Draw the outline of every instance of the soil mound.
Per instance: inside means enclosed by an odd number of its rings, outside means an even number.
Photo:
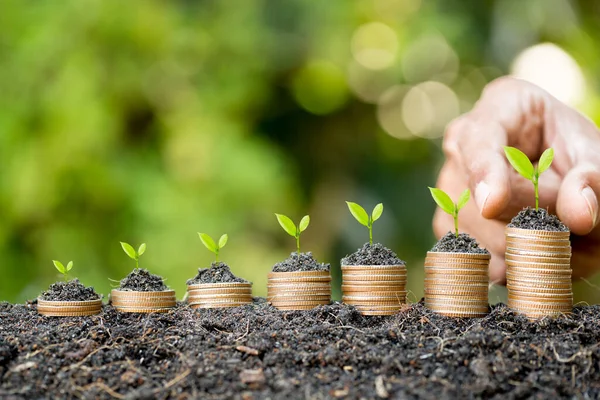
[[[188,280],[187,283],[189,285],[205,283],[223,283],[232,282],[247,283],[249,282],[234,275],[227,264],[220,262],[213,262],[210,268],[202,269],[198,269],[198,274],[193,278]]]
[[[148,271],[144,269],[134,269],[131,273],[121,280],[119,290],[128,291],[138,291],[147,292],[168,290],[168,287],[164,283],[163,278],[157,275],[152,274]]]
[[[93,287],[86,287],[76,278],[67,282],[58,282],[51,284],[48,290],[43,292],[40,296],[41,300],[54,301],[81,301],[96,300],[101,298],[101,296],[95,292]]]
[[[477,241],[468,234],[460,233],[457,238],[454,232],[449,232],[441,238],[431,250],[431,252],[451,252],[460,253],[483,254],[490,254],[488,250],[480,247]]]
[[[354,253],[347,256],[341,260],[341,265],[346,265],[350,266],[355,265],[405,265],[405,262],[397,257],[395,253],[381,244],[377,243],[372,244],[366,243]]]
[[[283,272],[306,271],[330,271],[330,264],[319,263],[315,260],[311,252],[303,253],[292,252],[290,257],[283,261],[274,265],[272,271],[275,272]]]
[[[562,232],[568,232],[569,230],[555,215],[548,213],[548,211],[544,209],[535,210],[534,208],[528,207],[520,212],[517,216],[514,217],[508,227],[524,229],[549,231]]]

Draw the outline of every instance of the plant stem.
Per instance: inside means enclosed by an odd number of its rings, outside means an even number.
[[[137,258],[135,258],[136,265],[136,269],[139,269],[139,259]]]
[[[216,257],[216,261],[214,262],[218,263],[219,259],[219,253],[218,249],[215,253]]]
[[[454,216],[455,232],[456,238],[460,237],[459,236],[458,219],[458,214],[457,212]]]
[[[371,224],[368,226],[369,230],[369,242],[371,246],[373,243],[372,229],[373,225]]]
[[[536,212],[539,208],[539,177],[536,173],[536,176],[534,176],[534,182],[533,180],[535,191],[535,202]]]
[[[300,254],[300,235],[298,235],[296,236],[297,248],[297,253]]]

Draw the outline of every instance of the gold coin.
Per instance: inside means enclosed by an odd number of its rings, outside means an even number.
[[[291,290],[301,291],[324,290],[331,290],[331,284],[327,283],[309,284],[304,283],[302,284],[268,284],[267,287],[268,289],[279,290]]]
[[[223,308],[231,308],[243,306],[248,304],[250,304],[245,302],[243,303],[215,303],[193,304],[189,304],[190,308],[195,309],[202,309]]]
[[[194,299],[190,300],[188,298],[188,305],[192,305],[213,304],[248,304],[252,302],[252,299],[237,299],[217,300],[213,301],[199,300]]]
[[[405,285],[399,286],[401,285],[395,286],[379,286],[363,287],[359,287],[348,285],[342,285],[341,289],[343,293],[360,293],[383,292],[391,293],[396,292],[401,292],[405,291]]]
[[[450,259],[451,258],[458,259],[477,260],[475,259],[484,260],[489,260],[492,256],[489,254],[468,253],[446,252],[433,252],[429,251],[431,252],[427,252],[427,257],[432,258]]]
[[[510,253],[506,253],[505,256],[506,261],[509,261],[515,263],[523,262],[526,263],[532,263],[530,262],[536,263],[549,264],[570,265],[570,258],[560,258],[562,259],[548,257],[536,256],[531,256],[515,255]]]
[[[517,262],[506,260],[507,267],[527,268],[536,269],[544,269],[550,271],[571,271],[570,263],[561,264],[557,263],[550,263],[528,262]]]
[[[406,272],[406,265],[382,265],[362,266],[364,265],[358,266],[348,266],[342,265],[341,268],[342,271],[359,271],[379,273],[384,273],[384,271],[389,271]]]
[[[188,297],[193,296],[252,296],[252,293],[250,291],[244,290],[229,292],[218,291],[206,290],[194,290],[192,291],[188,291]]]
[[[154,299],[175,298],[175,291],[171,290],[163,291],[145,292],[137,291],[124,291],[113,289],[111,292],[111,298],[136,299],[140,299],[145,300],[150,299]]]
[[[162,313],[170,311],[173,307],[163,307],[159,308],[145,307],[119,307],[115,306],[115,309],[120,312],[129,313]]]
[[[272,272],[268,273],[268,278],[282,279],[285,278],[330,278],[330,271],[293,271],[291,272]]]
[[[489,264],[489,260],[472,260],[450,259],[446,260],[426,258],[423,265],[430,266],[450,267],[465,268],[478,268],[482,269],[486,268]]]
[[[330,304],[330,301],[309,301],[311,302],[305,301],[290,301],[288,302],[274,301],[269,303],[273,305],[273,306],[279,309],[285,308],[290,309],[311,309],[320,305],[326,305]]]
[[[482,285],[488,285],[489,281],[487,277],[483,276],[474,276],[456,275],[458,276],[436,274],[426,273],[424,281],[426,285],[430,284],[451,285],[477,284]]]
[[[361,282],[367,282],[370,284],[378,283],[383,284],[393,283],[400,284],[406,283],[408,279],[392,276],[384,276],[374,277],[364,275],[366,276],[343,276],[342,281],[346,284],[358,284]]]
[[[71,307],[76,306],[102,306],[102,299],[91,300],[83,301],[54,301],[44,300],[38,297],[38,306],[60,306],[58,307],[67,306]]]
[[[571,244],[570,240],[550,240],[528,239],[518,239],[508,237],[510,238],[506,238],[506,244],[512,247],[519,247],[523,245],[544,246],[550,246],[564,248],[570,248]]]
[[[566,301],[559,303],[543,303],[527,301],[521,301],[513,299],[509,299],[508,304],[509,307],[518,310],[563,310],[568,309],[569,311],[572,307],[572,302]]]
[[[407,271],[402,271],[386,270],[374,272],[368,271],[348,271],[342,270],[342,276],[365,276],[369,277],[390,276],[394,276],[403,278],[407,276]]]
[[[556,284],[558,283],[532,282],[526,282],[511,280],[507,281],[507,288],[512,288],[517,290],[521,289],[536,290],[572,290],[572,282]]]
[[[400,309],[396,310],[387,310],[389,311],[383,310],[360,310],[359,308],[359,312],[363,315],[368,316],[389,316],[394,315],[398,313]]]
[[[517,228],[510,227],[506,227],[505,232],[506,236],[512,237],[531,238],[539,238],[543,239],[545,238],[557,240],[558,239],[564,239],[570,237],[570,232],[552,231],[533,230]]]
[[[448,274],[464,276],[466,275],[473,276],[482,276],[488,279],[488,272],[487,268],[485,269],[470,269],[448,268],[441,268],[435,267],[425,266],[425,273],[449,275]]]
[[[447,290],[436,288],[425,288],[425,297],[430,296],[446,296],[451,297],[456,296],[460,297],[469,296],[473,296],[473,298],[483,298],[488,299],[488,290],[480,290],[476,291],[472,290],[464,290],[460,288],[453,289]]]
[[[280,306],[272,305],[280,311],[305,311],[313,309],[324,304],[319,304],[315,305],[302,305],[284,306]]]
[[[58,306],[38,306],[37,308],[38,312],[42,313],[59,312],[100,312],[101,306],[95,305],[97,306],[77,306],[73,307],[65,306],[64,307]]]
[[[317,301],[317,302],[330,300],[330,295],[317,295],[295,296],[284,296],[277,295],[273,296],[267,296],[267,301],[271,302],[272,301]]]
[[[223,289],[221,290],[230,289],[247,289],[251,290],[252,283],[236,282],[222,282],[218,283],[201,283],[197,284],[187,285],[188,290],[194,290],[199,289],[203,290],[208,289]]]
[[[547,304],[571,302],[572,304],[573,297],[572,293],[563,294],[559,294],[537,293],[533,295],[528,295],[521,292],[508,292],[508,299],[519,301],[524,301],[543,304]]]
[[[71,317],[90,316],[99,314],[101,312],[101,308],[97,310],[77,311],[65,311],[51,310],[53,311],[38,310],[38,313],[45,316],[64,317]]]
[[[216,299],[225,298],[231,298],[235,297],[246,298],[252,298],[251,294],[243,293],[234,293],[214,294],[194,293],[190,293],[188,297],[201,298],[205,298],[209,299],[212,298]]]

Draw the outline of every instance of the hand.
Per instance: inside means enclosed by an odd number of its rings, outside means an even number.
[[[490,281],[504,284],[506,268],[504,262],[505,239],[504,228],[523,207],[535,205],[534,186],[514,171],[505,158],[503,146],[519,147],[533,161],[537,161],[546,148],[553,147],[555,151],[554,164],[540,179],[540,206],[557,215],[575,234],[572,244],[573,250],[572,265],[574,277],[586,276],[600,268],[600,233],[599,220],[600,176],[600,131],[593,123],[537,86],[514,78],[505,77],[490,83],[484,90],[481,98],[472,111],[456,119],[446,129],[443,146],[447,159],[439,175],[437,186],[456,198],[468,186],[474,194],[475,202],[470,202],[461,212],[459,220],[461,230],[473,236],[492,253]],[[433,223],[435,234],[440,237],[452,228],[452,218],[437,209]]]

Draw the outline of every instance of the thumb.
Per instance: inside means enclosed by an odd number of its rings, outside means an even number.
[[[557,213],[562,222],[570,228],[572,232],[578,235],[585,235],[591,232],[599,223],[600,174],[600,165],[587,163],[579,165],[568,172],[563,181],[559,190],[557,202]]]

